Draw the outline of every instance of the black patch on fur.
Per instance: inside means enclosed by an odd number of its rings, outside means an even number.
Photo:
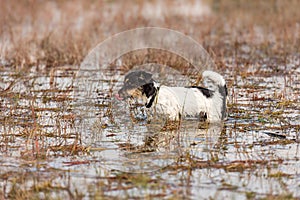
[[[155,88],[154,83],[149,83],[142,86],[142,94],[145,94],[147,98],[151,97],[150,101],[148,101],[150,102],[145,104],[146,108],[150,108],[152,105],[154,101],[157,94],[157,92],[159,88]]]
[[[150,108],[152,106],[155,99],[156,95],[153,95],[150,100],[148,104],[147,102],[145,106],[147,107],[145,108]]]
[[[225,91],[226,96],[228,96],[227,84],[226,86],[226,84],[224,85]]]
[[[137,88],[146,84],[153,82],[152,75],[153,74],[143,71],[135,71],[126,75],[124,79],[124,86],[126,87],[133,88]]]
[[[154,95],[156,92],[156,88],[154,87],[154,83],[149,83],[142,86],[142,94],[145,94],[148,99],[149,97]]]
[[[219,93],[223,96],[227,97],[228,93],[226,83],[223,87],[219,86]]]
[[[226,116],[226,98],[228,94],[226,83],[223,87],[219,86],[219,92],[223,98],[223,104],[221,110],[222,118],[223,120]]]
[[[199,115],[199,119],[201,122],[205,122],[207,119],[207,113],[205,112],[200,112]]]
[[[209,90],[209,89],[198,86],[189,86],[185,88],[195,88],[199,90],[199,92],[200,90],[202,94],[208,98],[211,98],[213,95],[213,91]]]
[[[137,88],[143,89],[143,86],[148,84],[153,83],[152,74],[144,71],[138,70],[139,71],[134,71],[129,73],[125,76],[122,88],[118,91],[119,95],[122,96],[125,92],[126,91],[132,89],[139,89]],[[148,92],[151,93],[151,91]]]

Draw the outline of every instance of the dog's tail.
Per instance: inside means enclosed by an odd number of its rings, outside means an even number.
[[[228,95],[226,83],[223,77],[219,74],[215,72],[211,71],[204,71],[202,75],[203,81],[204,86],[208,89],[214,92],[212,97],[213,101],[214,108],[211,108],[209,115],[211,119],[211,121],[216,120],[224,120],[226,117],[226,111],[227,93]]]
[[[212,71],[204,71],[202,74],[202,75],[204,82],[204,83],[209,80],[213,82],[213,84],[215,84],[219,86],[223,86],[227,84],[226,83],[224,79],[219,73]]]
[[[218,91],[223,94],[221,95],[227,96],[227,88],[225,80],[219,73],[212,71],[204,71],[202,74],[203,82],[204,86],[210,90],[214,91]]]

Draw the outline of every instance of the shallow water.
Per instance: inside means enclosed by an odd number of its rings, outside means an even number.
[[[66,198],[123,197],[131,198],[154,197],[159,198],[166,197],[213,198],[246,199],[250,197],[258,198],[273,195],[300,197],[299,128],[300,120],[299,103],[300,83],[299,58],[294,58],[285,66],[279,66],[275,74],[272,66],[264,65],[237,71],[229,67],[222,72],[229,86],[228,119],[222,124],[199,127],[196,121],[184,121],[179,129],[161,131],[161,122],[149,125],[143,122],[131,122],[128,106],[111,98],[120,86],[124,73],[120,71],[103,71],[101,78],[95,81],[101,90],[91,89],[88,101],[80,95],[80,89],[76,88],[76,67],[68,66],[50,70],[34,68],[26,72],[19,72],[1,66],[0,77],[1,98],[0,105],[1,114],[0,119],[0,167],[0,195],[5,198],[33,194],[40,198],[55,197]],[[169,77],[171,82],[176,74]]]

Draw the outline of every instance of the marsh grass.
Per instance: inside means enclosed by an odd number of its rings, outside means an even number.
[[[177,2],[168,1],[170,14],[164,13],[159,17],[148,17],[141,11],[144,7],[157,4],[157,1],[146,2],[128,1],[10,1],[0,0],[0,90],[0,147],[1,151],[0,192],[0,199],[43,199],[119,198],[193,198],[200,194],[192,189],[209,188],[211,184],[215,184],[211,198],[222,198],[222,191],[249,199],[299,199],[299,187],[289,192],[288,181],[297,181],[297,170],[287,172],[285,167],[290,165],[296,168],[299,160],[299,100],[300,90],[299,75],[300,19],[299,4],[298,0],[280,1],[204,1],[211,7],[211,11],[203,15],[182,15],[170,12]],[[86,146],[82,133],[77,131],[73,109],[71,104],[73,87],[77,67],[92,48],[107,37],[118,32],[142,26],[159,26],[178,30],[196,39],[207,49],[228,82],[229,94],[228,110],[229,116],[215,149],[208,151],[209,159],[186,152],[182,153],[172,165],[167,166],[156,173],[134,174],[102,169],[103,160],[97,160],[97,154],[108,148]],[[148,61],[168,65],[187,73],[191,66],[187,61],[163,51],[153,50],[146,50],[123,55],[120,70],[124,73],[135,65]],[[257,190],[248,184],[259,179],[265,184],[271,187],[266,194]],[[95,106],[100,110],[105,108],[107,115],[114,121],[111,105],[101,102]],[[237,184],[226,176],[240,176],[246,186]],[[76,187],[78,179],[80,184],[88,186],[88,195]],[[129,142],[120,144],[120,148],[132,150],[134,146]],[[109,128],[106,123],[95,127],[100,131]],[[106,136],[112,140],[121,133],[117,132]],[[275,192],[272,182],[281,184]],[[81,175],[95,169],[94,175]],[[170,126],[168,130],[172,129],[177,130],[178,126]],[[283,79],[269,80],[273,77],[283,77]],[[196,73],[195,82],[201,78]],[[65,83],[65,78],[70,78],[71,82]],[[289,154],[286,150],[290,148],[294,151]],[[281,150],[286,154],[275,154]],[[205,183],[198,182],[202,177]],[[284,84],[276,85],[276,81]]]
[[[77,1],[73,3],[65,1],[59,2],[25,2],[13,1],[7,2],[3,0],[1,10],[2,17],[0,22],[1,26],[1,57],[7,65],[12,65],[18,68],[25,66],[46,65],[47,67],[60,66],[66,64],[79,64],[90,49],[109,35],[135,27],[148,26],[154,25],[178,30],[187,33],[203,44],[206,49],[210,49],[215,53],[217,62],[222,61],[221,57],[231,57],[237,60],[235,64],[246,64],[250,62],[256,62],[267,57],[276,59],[276,66],[279,60],[284,63],[289,55],[299,51],[299,21],[298,2],[294,0],[287,2],[283,1],[243,3],[239,1],[208,1],[212,7],[212,14],[206,14],[199,20],[193,16],[180,17],[173,14],[160,16],[163,20],[147,18],[142,12],[135,12],[127,16],[122,16],[120,10],[126,9],[129,13],[135,9],[142,10],[148,3],[126,2],[113,2]],[[168,1],[169,7],[176,6],[176,2]]]

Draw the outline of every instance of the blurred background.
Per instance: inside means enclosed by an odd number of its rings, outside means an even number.
[[[275,0],[264,1],[218,0],[189,0],[185,1],[173,0],[162,1],[158,0],[142,1],[138,0],[126,1],[108,0],[98,1],[92,0],[82,1],[78,0],[72,1],[59,0],[55,1],[15,0],[0,0],[0,64],[21,67],[37,65],[50,67],[68,64],[79,64],[87,53],[100,42],[112,35],[129,29],[148,26],[162,27],[177,30],[193,38],[205,47],[214,58],[220,68],[227,58],[235,59],[233,64],[257,62],[266,57],[276,58],[278,62],[284,62],[286,55],[299,53],[300,39],[300,2],[296,0],[285,1]]]

